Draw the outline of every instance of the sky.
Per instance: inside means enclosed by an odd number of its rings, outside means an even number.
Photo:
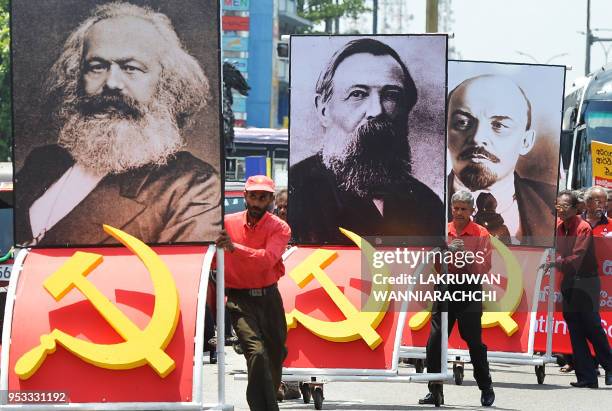
[[[584,76],[586,42],[585,35],[580,33],[586,30],[586,10],[587,0],[451,0],[452,20],[450,27],[454,37],[451,41],[462,59],[471,60],[500,61],[524,63],[546,63],[570,66],[573,69],[566,72],[566,91],[576,78]],[[398,10],[400,2],[403,17],[402,31],[406,33],[421,33],[425,31],[425,18],[426,0],[379,0],[379,3],[394,3]],[[612,0],[591,0],[591,28],[595,36],[612,38]],[[612,61],[612,42],[592,44],[591,72],[606,63],[604,48],[609,52],[609,61]],[[364,19],[371,25],[371,17]],[[365,1],[371,8],[372,0]],[[379,27],[383,26],[381,21],[379,17]]]

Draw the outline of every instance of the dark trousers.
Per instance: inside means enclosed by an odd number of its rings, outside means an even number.
[[[230,313],[233,326],[245,355],[248,372],[247,401],[251,410],[261,411],[278,410],[276,394],[281,382],[282,365],[287,353],[285,344],[287,335],[287,328],[282,300],[278,289],[274,288],[261,296],[251,296],[242,290],[237,292],[228,290],[227,308]]]
[[[483,390],[491,388],[492,384],[487,357],[487,348],[482,341],[482,330],[481,326],[482,306],[481,302],[476,302],[469,304],[448,304],[448,334],[451,334],[455,322],[458,322],[459,331],[462,338],[468,345],[470,356],[474,371],[474,377],[478,385],[479,389]],[[427,343],[426,354],[427,369],[429,373],[441,373],[441,322],[442,310],[441,305],[436,303],[432,311],[431,328],[430,335]]]
[[[596,276],[594,277],[569,279],[562,282],[563,306],[563,315],[568,327],[572,347],[574,367],[578,381],[593,383],[597,382],[596,368],[591,356],[587,341],[591,343],[595,352],[597,360],[607,372],[612,372],[612,355],[606,334],[601,324],[601,318],[599,312],[599,301],[600,279]]]

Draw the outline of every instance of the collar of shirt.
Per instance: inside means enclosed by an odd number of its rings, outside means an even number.
[[[448,223],[448,237],[474,236],[478,236],[480,232],[476,223],[474,223],[470,218],[469,222],[459,234],[457,231],[455,225],[452,221]]]
[[[266,211],[262,217],[255,224],[251,225],[249,224],[248,219],[248,209],[243,212],[243,226],[249,229],[255,229],[261,225],[268,217],[268,212]]]
[[[562,219],[558,219],[557,228],[558,233],[568,236],[571,235],[575,235],[578,226],[582,220],[582,219],[578,214],[569,220],[567,225],[567,227]]]

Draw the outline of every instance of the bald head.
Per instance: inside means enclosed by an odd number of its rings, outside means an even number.
[[[454,89],[449,95],[448,123],[449,147],[454,172],[466,186],[473,191],[489,187],[496,182],[513,174],[519,155],[526,155],[531,149],[535,141],[535,133],[531,128],[531,105],[523,90],[510,78],[499,75],[482,75],[465,80]]]
[[[467,79],[454,88],[448,95],[449,106],[453,103],[455,98],[465,99],[470,97],[470,94],[475,95],[484,102],[491,103],[491,101],[487,101],[480,96],[484,93],[494,91],[489,97],[493,100],[502,96],[507,101],[513,100],[516,104],[516,108],[525,112],[525,130],[531,129],[531,104],[522,88],[510,78],[502,75],[482,75]],[[488,106],[494,108],[493,103]]]

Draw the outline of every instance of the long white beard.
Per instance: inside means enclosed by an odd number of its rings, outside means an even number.
[[[93,117],[85,117],[77,113],[69,117],[60,130],[58,144],[69,152],[76,162],[99,174],[117,174],[146,165],[152,165],[161,166],[166,164],[169,158],[183,147],[184,143],[175,120],[167,108],[158,106],[144,113],[141,119],[121,118],[115,116]]]

